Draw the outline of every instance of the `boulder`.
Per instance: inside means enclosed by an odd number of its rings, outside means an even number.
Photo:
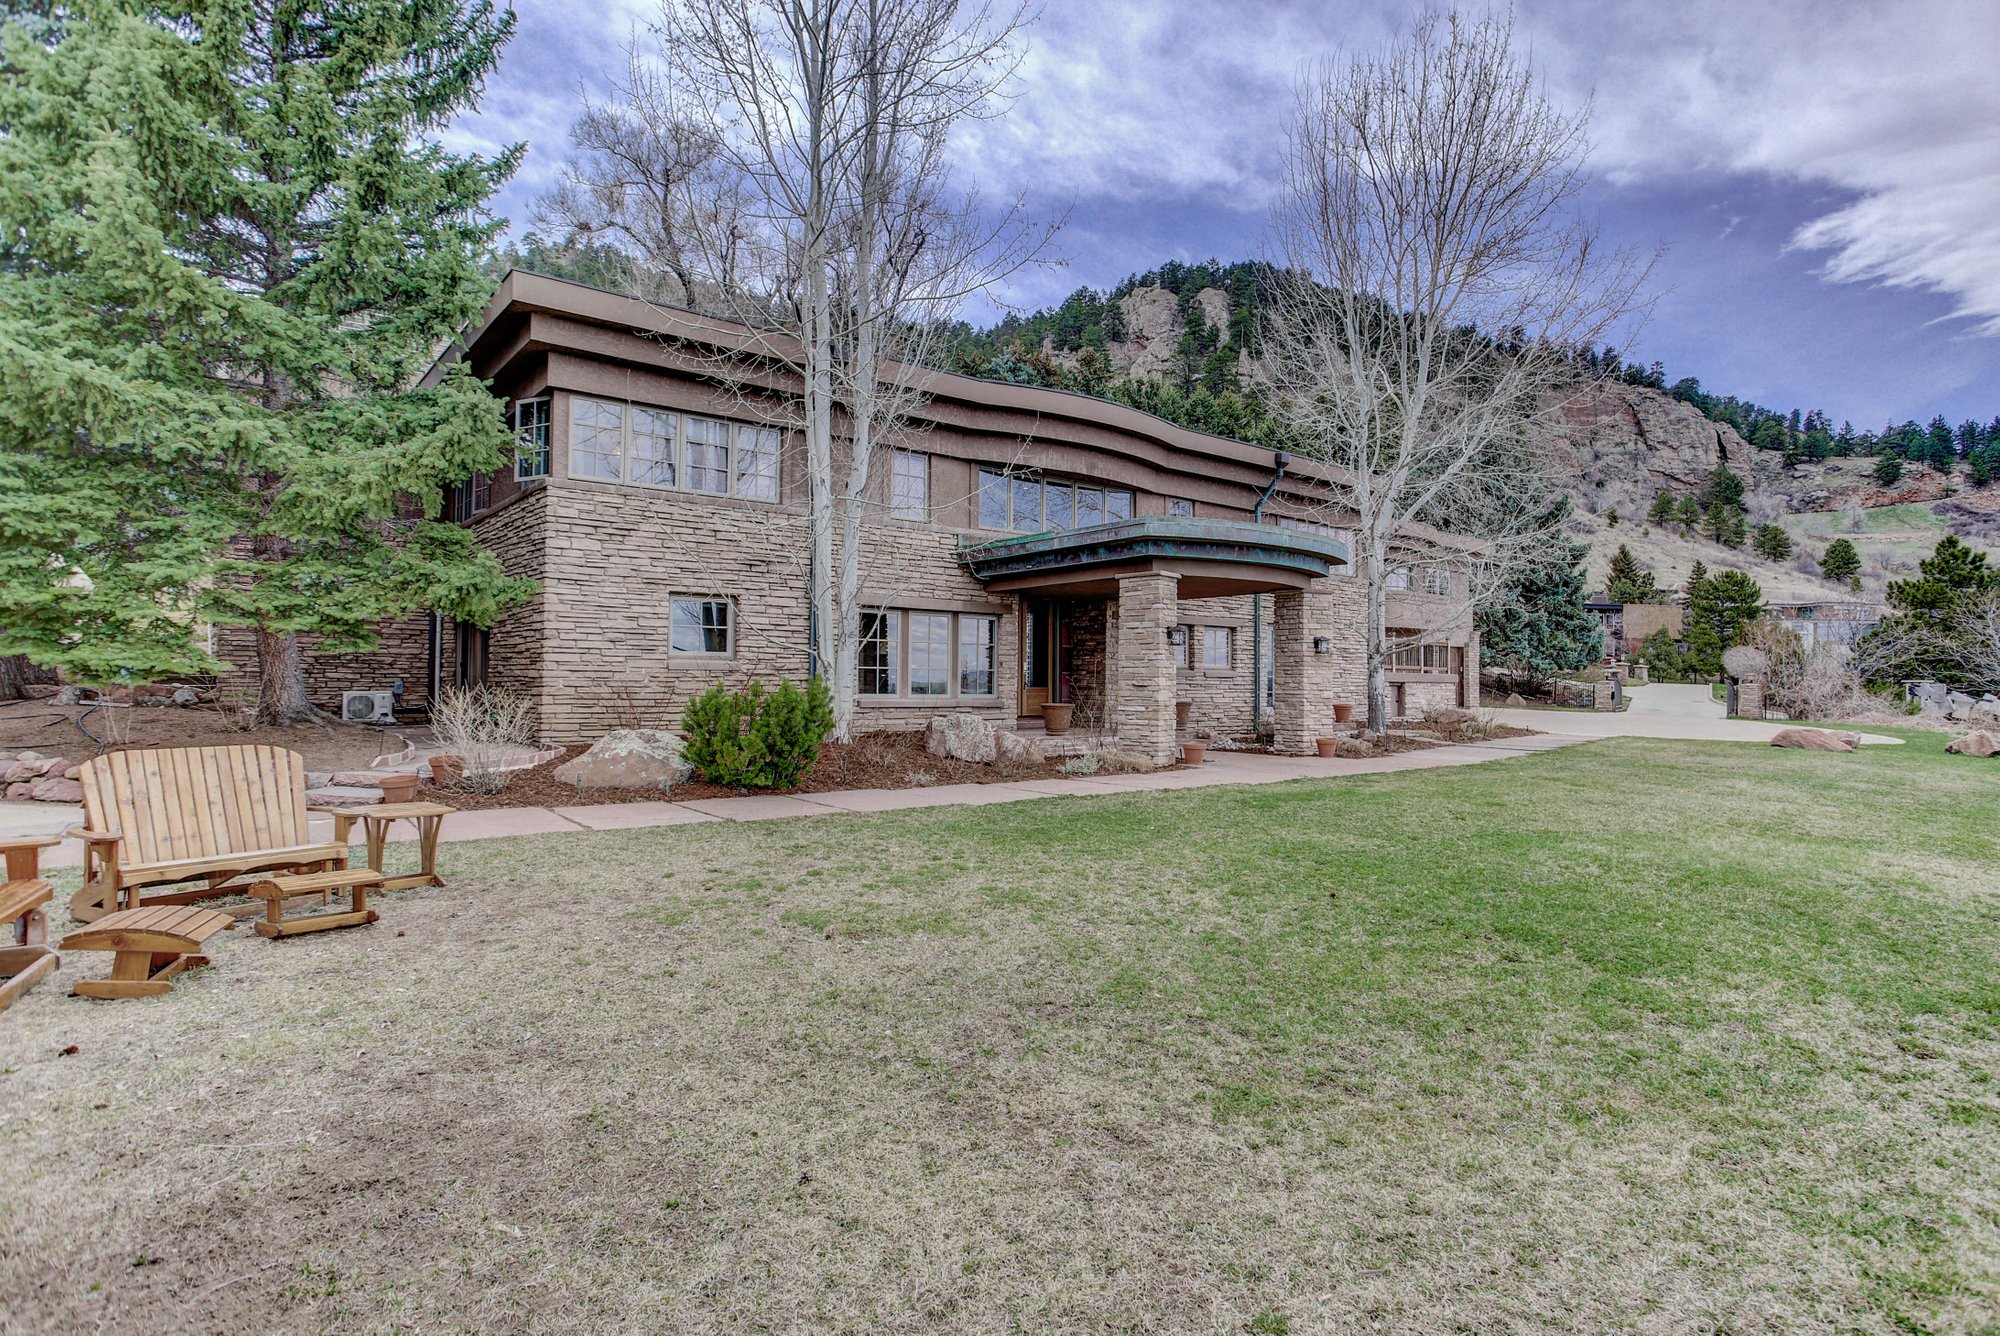
[[[190,687],[182,686],[173,690],[170,698],[173,704],[179,706],[191,706],[198,703],[199,695]]]
[[[996,763],[1005,766],[1024,766],[1040,764],[1046,759],[1041,742],[1010,731],[995,731]]]
[[[27,782],[14,782],[6,784],[4,791],[4,800],[15,801],[27,800],[30,795],[31,785]]]
[[[28,797],[37,801],[69,803],[80,803],[84,794],[80,782],[65,778],[44,778],[34,782],[29,789]]]
[[[86,688],[75,685],[65,685],[58,691],[55,698],[56,704],[63,706],[74,706],[83,703]]]
[[[656,729],[619,729],[601,738],[584,753],[554,770],[554,778],[585,788],[666,789],[672,784],[692,779],[695,770],[685,759],[685,742],[674,733]]]
[[[989,721],[968,713],[932,716],[926,730],[926,748],[932,755],[982,764],[990,764],[995,761],[998,750],[996,736],[999,730]]]
[[[1771,740],[1771,745],[1776,747],[1831,752],[1853,752],[1859,741],[1859,734],[1811,728],[1787,728],[1778,731]]]
[[[45,757],[31,751],[23,753],[0,773],[0,782],[10,783],[34,781],[55,772],[67,770],[67,762],[59,758]]]
[[[361,788],[379,788],[382,776],[379,772],[363,770],[335,772],[328,777],[328,781],[331,786]]]
[[[1505,706],[1512,708],[1518,708],[1525,707],[1527,703],[1525,699],[1518,693],[1509,693],[1505,699]]]
[[[2000,741],[1992,733],[1982,730],[1977,730],[1958,738],[1947,744],[1945,751],[1954,754],[1986,758],[2000,755]]]

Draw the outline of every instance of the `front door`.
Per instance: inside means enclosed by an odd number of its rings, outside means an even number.
[[[1021,607],[1022,680],[1020,690],[1019,713],[1026,718],[1039,717],[1040,707],[1049,701],[1062,699],[1058,659],[1061,636],[1061,621],[1056,604],[1041,600],[1023,599]]]

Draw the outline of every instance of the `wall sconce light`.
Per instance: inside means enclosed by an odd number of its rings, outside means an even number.
[[[1176,625],[1169,628],[1167,632],[1167,643],[1172,646],[1179,647],[1185,646],[1187,642],[1187,632],[1185,626]]]
[[[1315,636],[1312,641],[1312,649],[1315,654],[1322,655],[1327,654],[1330,650],[1330,639],[1325,636]]]

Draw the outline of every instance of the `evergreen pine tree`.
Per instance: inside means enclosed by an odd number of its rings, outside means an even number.
[[[1683,588],[1683,593],[1692,598],[1695,592],[1708,578],[1707,570],[1703,562],[1697,558],[1692,567],[1688,579]]]
[[[1651,572],[1643,570],[1627,545],[1621,544],[1612,557],[1605,590],[1607,599],[1614,602],[1640,604],[1664,602]]]
[[[298,651],[304,634],[330,649],[367,647],[374,622],[422,608],[483,625],[532,591],[439,514],[444,487],[506,461],[511,438],[497,400],[460,365],[419,386],[438,349],[478,312],[491,283],[481,268],[497,226],[485,204],[518,163],[518,148],[489,159],[439,148],[436,134],[476,98],[515,22],[476,0],[316,0],[144,5],[130,0],[68,11],[59,44],[9,40],[0,107],[0,232],[9,243],[0,305],[0,646],[89,681],[150,679],[214,666],[189,631],[195,621],[256,627],[266,721],[292,723],[310,713]]]
[[[1753,548],[1758,555],[1772,561],[1784,561],[1792,555],[1793,543],[1787,531],[1779,524],[1767,523],[1757,529]]]
[[[1689,649],[1701,674],[1712,676],[1720,673],[1723,652],[1741,641],[1743,629],[1762,615],[1761,589],[1754,579],[1741,571],[1729,570],[1703,580],[1691,590],[1686,615],[1686,637]]]
[[[1885,453],[1878,459],[1873,471],[1873,479],[1880,486],[1887,487],[1896,485],[1901,479],[1903,470],[1903,462],[1897,455]]]
[[[1655,494],[1648,511],[1648,518],[1651,523],[1663,526],[1671,522],[1675,512],[1674,499],[1667,493],[1663,491]]]
[[[1483,661],[1539,676],[1581,669],[1597,661],[1603,653],[1602,631],[1597,617],[1585,607],[1585,546],[1565,542],[1555,561],[1541,564],[1516,576],[1491,604],[1476,614]]]
[[[1702,510],[1696,499],[1690,495],[1679,499],[1675,504],[1675,519],[1685,533],[1690,531],[1700,523],[1702,516]]]
[[[1851,541],[1845,537],[1835,539],[1828,547],[1820,560],[1821,576],[1826,579],[1838,583],[1847,583],[1859,575],[1861,563],[1858,553]]]

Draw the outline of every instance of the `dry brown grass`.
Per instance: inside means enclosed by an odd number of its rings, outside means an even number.
[[[1633,876],[1658,793],[1688,792],[1691,823],[1834,766],[1872,800],[1859,760],[1620,742],[1451,774],[899,815],[581,835],[448,847],[449,888],[388,896],[375,927],[274,943],[239,934],[164,1001],[94,1004],[62,996],[61,982],[105,963],[81,954],[0,1022],[0,1118],[9,1170],[0,1191],[0,1328],[28,1331],[1803,1331],[1977,1328],[1995,1298],[1993,1038],[1903,977],[1914,965],[1867,951],[1861,923],[1902,912],[1924,972],[1955,981],[1991,952],[1966,926],[1989,915],[1991,849],[1876,838],[1875,872],[1800,862],[1796,846],[1773,847],[1768,885],[1740,881],[1757,841],[1856,838],[1842,803],[1765,813],[1753,835]],[[1778,962],[1766,943],[1810,938],[1783,915],[1847,885],[1862,919]],[[1912,889],[1892,906],[1870,888],[1875,874]],[[1698,891],[1704,865],[1730,885]]]

